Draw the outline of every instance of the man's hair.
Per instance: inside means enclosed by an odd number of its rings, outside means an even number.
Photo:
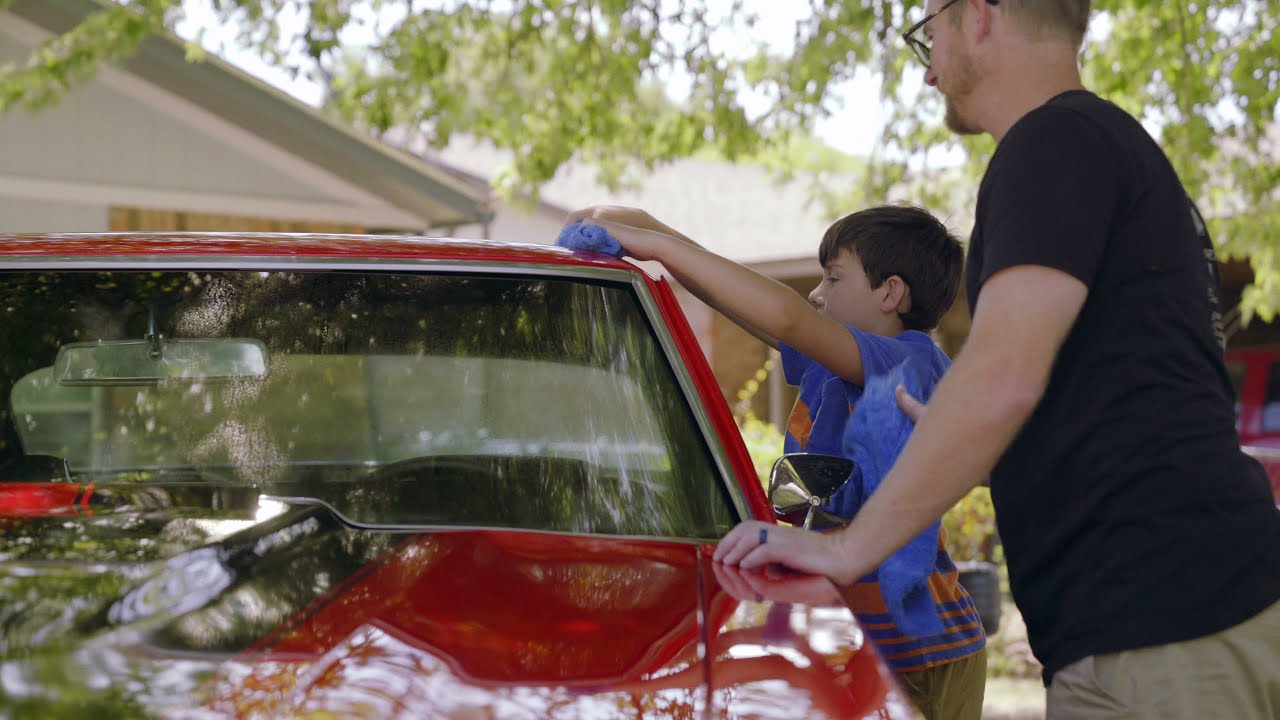
[[[1087,29],[1090,13],[1091,0],[1001,0],[999,6],[1007,18],[1039,39],[1052,34],[1064,35],[1077,49],[1081,47]]]
[[[878,287],[891,276],[899,275],[910,289],[911,309],[900,316],[906,329],[925,331],[933,329],[954,301],[958,291],[964,260],[961,244],[936,217],[922,208],[910,205],[881,205],[853,213],[839,219],[828,228],[820,244],[819,259],[824,268],[844,249],[858,257],[872,288]]]

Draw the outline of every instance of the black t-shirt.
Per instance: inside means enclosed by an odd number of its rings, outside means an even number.
[[[1043,399],[992,473],[991,488],[1015,599],[1024,616],[1032,648],[1045,667],[1046,684],[1057,669],[1086,656],[1190,639],[1235,626],[1280,599],[1280,517],[1261,466],[1241,452],[1234,424],[1233,395],[1220,346],[1216,262],[1187,196],[1166,156],[1135,119],[1089,92],[1063,93],[1020,119],[1001,141],[980,187],[965,279],[972,309],[983,283],[999,270],[1024,264],[1062,269],[1088,286],[1088,297],[1057,358]]]

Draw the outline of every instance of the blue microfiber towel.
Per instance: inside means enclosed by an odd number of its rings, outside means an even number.
[[[862,396],[845,428],[844,442],[845,454],[857,464],[858,471],[852,480],[862,480],[857,499],[859,505],[873,494],[903,449],[914,427],[914,422],[901,411],[895,397],[896,386],[902,384],[915,398],[926,398],[930,369],[923,364],[904,361],[866,381]],[[889,612],[895,623],[904,634],[921,637],[939,634],[945,629],[938,617],[928,583],[936,563],[940,522],[935,522],[880,564],[876,576]]]
[[[624,254],[625,250],[618,241],[614,238],[601,226],[576,222],[563,228],[557,240],[557,245],[570,249],[593,251],[616,257],[620,257]]]

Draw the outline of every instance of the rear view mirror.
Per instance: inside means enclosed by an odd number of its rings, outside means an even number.
[[[785,455],[778,459],[772,469],[768,494],[776,514],[780,519],[808,528],[841,526],[848,524],[846,520],[823,510],[819,507],[826,503],[848,480],[854,469],[854,463],[846,458],[821,454],[796,453]]]
[[[54,366],[54,376],[59,384],[74,386],[146,385],[175,380],[190,382],[264,377],[267,370],[267,352],[262,342],[251,339],[169,339],[153,336],[146,340],[108,341],[64,345],[59,351]]]

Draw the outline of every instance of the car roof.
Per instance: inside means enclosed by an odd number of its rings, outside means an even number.
[[[531,263],[612,268],[638,273],[643,271],[634,264],[602,254],[569,250],[553,245],[482,240],[404,236],[268,233],[219,233],[0,234],[0,256],[51,258],[123,256],[190,256],[213,257],[387,259],[431,259],[505,263]]]

